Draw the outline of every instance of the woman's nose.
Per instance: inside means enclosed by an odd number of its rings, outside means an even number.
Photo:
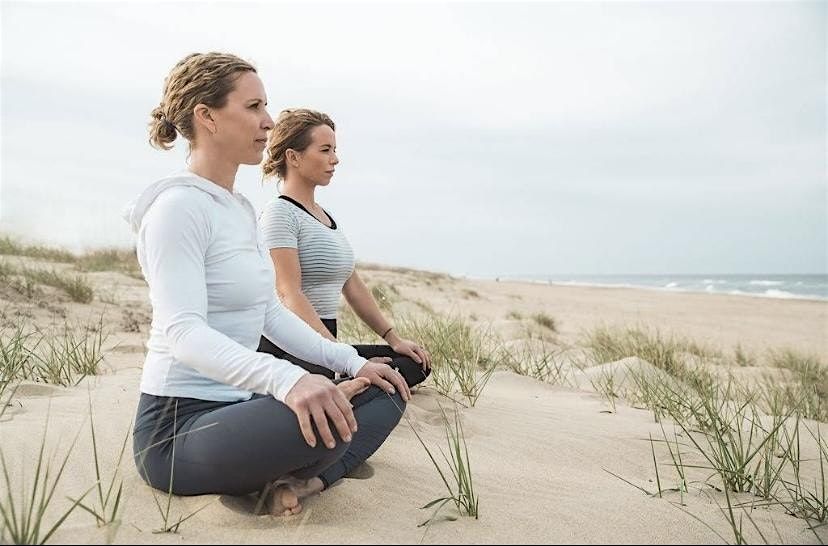
[[[338,156],[334,153],[332,157],[332,164],[335,165],[339,163],[339,161]]]

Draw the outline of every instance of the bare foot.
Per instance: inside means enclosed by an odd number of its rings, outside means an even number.
[[[299,501],[299,497],[294,491],[289,484],[284,483],[275,487],[271,493],[270,506],[270,514],[278,516],[288,516],[297,514],[301,512],[302,506]]]
[[[348,400],[350,400],[355,396],[367,390],[371,383],[369,379],[360,377],[358,378],[347,380],[337,384],[337,387],[341,390]]]
[[[302,506],[299,500],[320,492],[323,488],[323,482],[318,478],[313,478],[309,480],[302,480],[288,476],[277,480],[280,483],[273,489],[270,499],[270,514],[278,516],[288,516],[297,514],[301,512]]]

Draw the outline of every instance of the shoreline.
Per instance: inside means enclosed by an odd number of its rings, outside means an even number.
[[[461,275],[456,278],[476,281],[515,282],[536,285],[546,285],[568,287],[625,289],[637,289],[667,293],[700,294],[722,296],[742,296],[776,300],[787,300],[808,301],[828,303],[828,297],[812,295],[802,295],[785,292],[778,294],[756,293],[744,292],[739,290],[724,292],[711,291],[659,286],[650,286],[615,283],[605,283],[581,281],[564,281],[542,280],[527,278],[484,277],[480,276]]]

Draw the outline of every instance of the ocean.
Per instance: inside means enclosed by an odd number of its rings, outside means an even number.
[[[497,277],[504,280],[520,280],[569,286],[630,287],[681,292],[699,292],[711,294],[726,294],[757,297],[792,299],[803,299],[828,301],[828,274],[775,275],[769,274],[740,275],[706,274],[704,275],[513,275]]]

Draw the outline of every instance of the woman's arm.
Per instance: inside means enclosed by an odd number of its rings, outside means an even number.
[[[355,270],[343,286],[343,295],[358,317],[376,333],[385,340],[395,352],[406,355],[425,368],[430,368],[431,360],[430,353],[416,343],[400,337],[391,324],[383,315],[371,293]]]
[[[270,253],[276,272],[276,290],[282,303],[296,315],[303,320],[320,335],[332,341],[336,341],[336,339],[325,326],[309,301],[301,289],[301,270],[297,248],[272,248]]]
[[[372,294],[356,271],[355,269],[351,275],[345,283],[342,291],[346,300],[358,317],[376,333],[381,337],[392,325],[384,316],[378,306]],[[396,334],[391,330],[386,337],[386,339]]]
[[[283,402],[291,389],[307,372],[289,362],[250,350],[208,325],[205,256],[211,238],[209,214],[200,205],[199,196],[185,190],[171,189],[160,195],[144,217],[139,235],[141,244],[144,270],[149,287],[153,310],[153,320],[164,334],[172,355],[177,360],[213,380],[261,394],[269,394]]]
[[[351,345],[329,341],[317,333],[304,321],[282,305],[274,296],[267,308],[264,329],[265,336],[287,352],[304,360],[356,378],[363,377],[392,394],[397,388],[406,402],[410,399],[410,390],[401,374],[385,364],[369,361],[358,355],[356,349]]]

